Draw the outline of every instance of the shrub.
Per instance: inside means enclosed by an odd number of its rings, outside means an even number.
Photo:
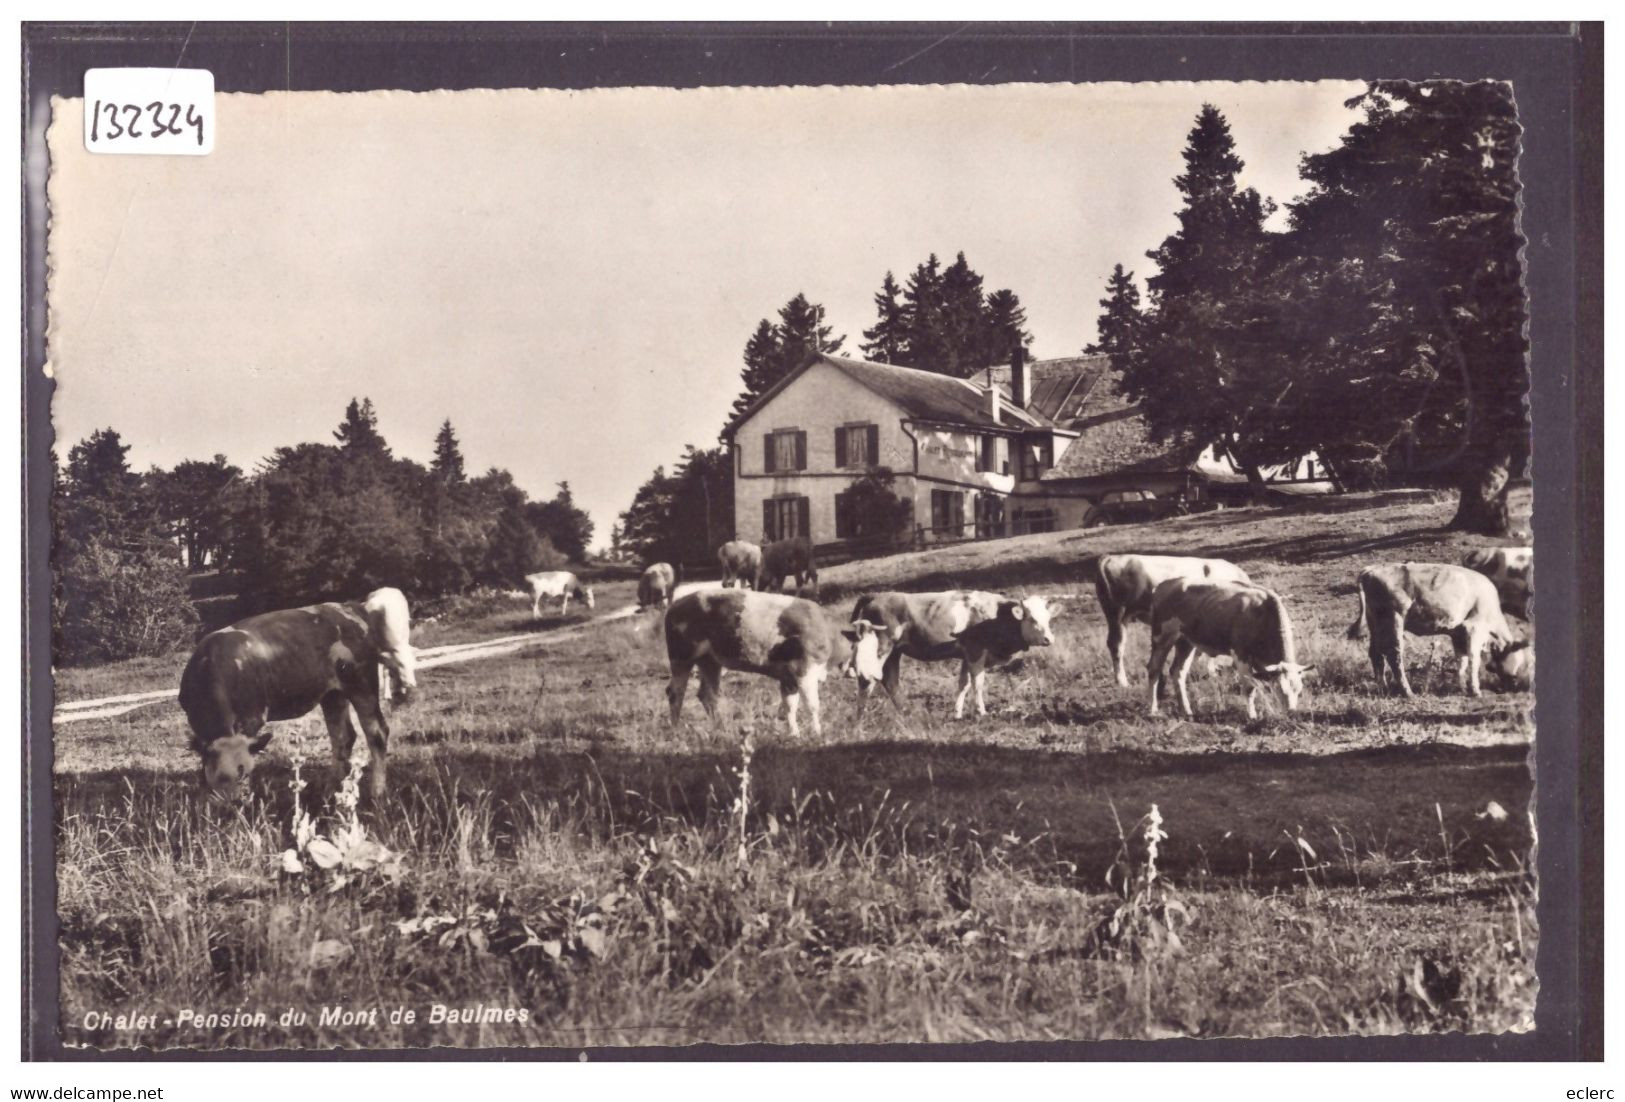
[[[59,645],[56,662],[68,665],[165,654],[190,640],[199,619],[187,592],[186,570],[162,544],[148,544],[132,550],[120,550],[94,540],[60,566]]]

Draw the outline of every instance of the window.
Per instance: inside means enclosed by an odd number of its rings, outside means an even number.
[[[809,499],[804,496],[784,496],[764,500],[763,539],[768,542],[800,536],[810,536],[810,512]]]
[[[840,426],[835,429],[835,444],[836,464],[837,468],[866,468],[878,464],[878,426],[870,424]]]
[[[806,432],[797,430],[779,430],[765,435],[764,470],[768,473],[787,472],[804,470],[807,466]]]
[[[980,539],[1001,537],[1004,533],[1004,498],[998,495],[989,493],[980,493],[977,498],[976,517],[976,536]]]
[[[991,435],[981,436],[979,443],[977,468],[979,472],[1001,473],[1000,466],[998,462],[998,446],[999,438]]]
[[[934,535],[938,538],[953,538],[963,535],[964,521],[964,494],[958,491],[940,490],[932,490],[932,526]]]
[[[1053,440],[1047,437],[1023,439],[1020,446],[1020,481],[1037,481],[1043,472],[1053,467]]]

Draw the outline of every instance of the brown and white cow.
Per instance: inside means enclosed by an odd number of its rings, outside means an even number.
[[[810,584],[816,585],[817,573],[812,544],[807,537],[791,537],[762,545],[760,556],[760,562],[755,581],[755,589],[765,592],[780,592],[787,578],[794,578],[796,593],[800,593]]]
[[[254,758],[273,737],[267,723],[300,718],[319,705],[323,710],[335,758],[341,769],[347,768],[355,735],[348,716],[352,707],[365,733],[371,753],[368,788],[375,799],[384,793],[389,727],[381,709],[379,671],[385,656],[363,605],[329,603],[254,616],[203,637],[181,675],[179,700],[192,732],[191,748],[199,754],[203,781],[210,791],[223,795],[237,792],[253,770]]]
[[[740,588],[754,586],[761,568],[762,548],[755,544],[740,539],[722,544],[718,551],[718,558],[722,571],[722,586],[727,589],[730,585]]]
[[[1347,635],[1352,639],[1360,638],[1368,621],[1370,628],[1369,657],[1378,683],[1386,688],[1389,669],[1403,696],[1414,696],[1404,669],[1404,634],[1450,636],[1458,661],[1458,686],[1469,695],[1480,696],[1481,655],[1487,648],[1492,669],[1512,688],[1527,688],[1532,678],[1532,653],[1528,641],[1517,639],[1506,622],[1495,587],[1487,577],[1465,567],[1447,564],[1410,562],[1367,567],[1358,575],[1359,612]]]
[[[639,611],[654,606],[669,608],[676,584],[676,572],[669,563],[659,562],[649,566],[639,578],[637,597]]]
[[[1528,547],[1501,547],[1473,550],[1463,557],[1463,565],[1489,578],[1497,591],[1503,611],[1523,619],[1529,619],[1529,609],[1534,593],[1533,549]]]
[[[1107,647],[1117,684],[1126,688],[1129,683],[1122,652],[1125,623],[1132,621],[1150,623],[1153,595],[1160,584],[1175,579],[1214,583],[1223,582],[1246,584],[1251,581],[1244,570],[1222,559],[1132,554],[1109,554],[1085,558],[1084,577],[1094,582],[1098,599],[1107,624]]]
[[[831,667],[855,663],[859,672],[877,678],[880,673],[871,626],[864,622],[839,629],[820,606],[800,598],[735,589],[694,591],[673,602],[665,617],[665,633],[671,676],[667,689],[672,724],[678,721],[689,677],[696,668],[700,676],[699,698],[709,717],[715,720],[723,668],[762,674],[778,682],[782,696],[780,717],[787,720],[791,735],[799,735],[798,708],[805,701],[815,736],[821,735],[819,688]]]
[[[415,652],[410,643],[410,619],[408,602],[401,590],[391,587],[383,587],[369,594],[363,605],[371,634],[379,649],[381,663],[388,669],[392,683],[391,700],[402,704],[417,687],[415,674],[416,662]]]
[[[533,600],[533,619],[541,619],[541,604],[544,599],[561,598],[560,615],[566,615],[571,598],[582,600],[590,610],[595,604],[592,588],[583,586],[575,574],[567,571],[549,571],[527,575],[525,579]]]
[[[920,594],[885,592],[860,597],[853,609],[852,621],[874,625],[875,656],[881,668],[878,680],[895,707],[900,707],[897,694],[901,661],[905,655],[919,661],[960,660],[955,716],[962,719],[968,688],[975,686],[977,715],[985,715],[985,672],[989,667],[1005,664],[1016,654],[1031,647],[1052,645],[1054,638],[1050,622],[1065,609],[1038,596],[1018,600],[986,591],[950,591]],[[858,712],[859,720],[877,679],[855,668],[859,683]]]
[[[1174,652],[1174,668],[1183,715],[1192,716],[1187,686],[1189,668],[1197,651],[1212,657],[1230,655],[1252,681],[1247,700],[1248,718],[1257,718],[1257,698],[1261,689],[1270,693],[1287,712],[1295,709],[1303,689],[1302,676],[1314,668],[1296,662],[1294,631],[1281,596],[1258,585],[1232,582],[1205,583],[1176,578],[1161,583],[1153,593],[1150,621],[1152,640],[1148,669],[1150,714],[1158,715],[1159,691],[1168,654]]]

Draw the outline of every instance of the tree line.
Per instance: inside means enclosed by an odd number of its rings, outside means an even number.
[[[1204,105],[1187,139],[1178,228],[1146,256],[1156,264],[1142,305],[1134,278],[1120,263],[1109,278],[1093,350],[1107,353],[1160,439],[1221,446],[1258,488],[1263,467],[1316,452],[1340,484],[1351,487],[1396,483],[1454,485],[1461,494],[1452,527],[1493,535],[1509,534],[1507,499],[1511,480],[1524,475],[1529,457],[1528,375],[1516,167],[1519,130],[1510,88],[1504,84],[1380,81],[1349,101],[1363,116],[1331,151],[1302,157],[1300,171],[1308,191],[1289,207],[1285,231],[1266,230],[1274,205],[1237,181],[1244,166],[1222,112]]]
[[[53,646],[58,663],[71,664],[162,653],[191,639],[199,620],[189,596],[189,575],[211,569],[227,574],[242,614],[336,599],[352,599],[382,585],[397,586],[416,599],[464,592],[478,585],[517,588],[526,573],[584,559],[593,533],[593,522],[574,502],[567,482],[559,482],[554,498],[535,502],[499,467],[470,478],[451,422],[442,423],[429,466],[395,456],[380,432],[371,399],[351,400],[332,442],[281,446],[249,474],[219,456],[141,472],[130,469],[127,445],[112,427],[98,430],[71,448],[66,465],[54,465]]]

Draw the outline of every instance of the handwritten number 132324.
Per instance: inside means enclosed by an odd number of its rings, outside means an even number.
[[[199,147],[204,144],[204,119],[194,104],[184,105],[154,101],[143,106],[134,104],[107,102],[97,99],[95,103],[91,131],[92,143],[104,136],[111,141],[125,136],[161,138],[166,135],[183,135],[188,127],[194,131]]]

